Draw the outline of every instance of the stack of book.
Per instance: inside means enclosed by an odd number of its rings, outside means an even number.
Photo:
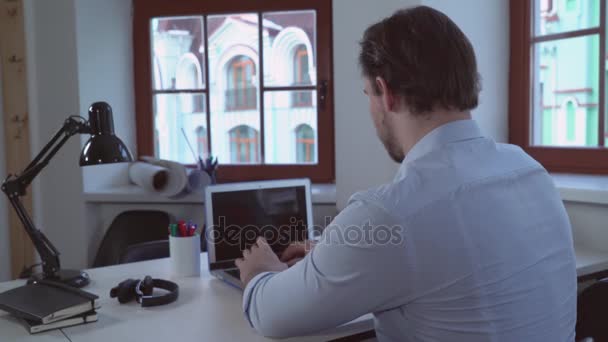
[[[28,331],[32,334],[54,329],[98,321],[96,311],[99,307],[98,296],[76,288],[52,281],[43,280],[32,284],[25,285],[5,292],[0,293],[0,309],[9,313],[20,319]]]

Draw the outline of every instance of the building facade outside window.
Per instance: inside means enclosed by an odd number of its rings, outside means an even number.
[[[295,0],[277,5],[271,2],[252,3],[247,1],[231,0],[201,4],[193,0],[180,1],[179,16],[174,6],[160,0],[134,0],[135,59],[142,65],[135,68],[138,151],[187,164],[194,164],[186,142],[197,146],[197,153],[217,157],[222,166],[217,178],[221,181],[308,177],[315,181],[332,182],[334,178],[333,100],[331,63],[331,0]],[[307,127],[314,132],[299,140],[294,138],[299,127]],[[205,132],[208,139],[203,143]]]

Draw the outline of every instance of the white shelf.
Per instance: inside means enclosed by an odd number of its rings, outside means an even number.
[[[177,199],[172,199],[148,192],[136,185],[124,185],[101,190],[97,190],[84,193],[85,202],[90,203],[145,203],[168,204],[203,204],[205,195],[201,192],[192,193]],[[334,184],[313,184],[311,190],[312,200],[313,204],[336,204],[336,189]]]
[[[563,200],[565,201],[576,202],[602,204],[608,204],[608,176],[600,175],[563,174],[551,174]]]

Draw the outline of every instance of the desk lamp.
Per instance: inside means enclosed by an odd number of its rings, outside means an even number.
[[[6,195],[17,214],[33,244],[40,256],[42,263],[42,273],[33,275],[27,283],[42,279],[57,281],[75,287],[83,287],[89,284],[89,277],[86,272],[75,270],[65,270],[60,268],[59,252],[42,232],[36,228],[20,199],[26,194],[26,189],[70,137],[79,134],[92,135],[85,145],[80,155],[80,167],[85,166],[133,161],[128,149],[120,139],[115,136],[111,105],[104,102],[96,102],[91,105],[88,111],[89,121],[80,116],[71,116],[66,119],[61,128],[22,172],[18,175],[9,174],[2,184],[1,189]]]

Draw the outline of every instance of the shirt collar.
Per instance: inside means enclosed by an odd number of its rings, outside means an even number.
[[[415,144],[406,156],[401,167],[423,156],[448,144],[460,141],[468,140],[483,137],[480,129],[475,121],[471,119],[465,119],[451,122],[438,127],[427,134]]]

